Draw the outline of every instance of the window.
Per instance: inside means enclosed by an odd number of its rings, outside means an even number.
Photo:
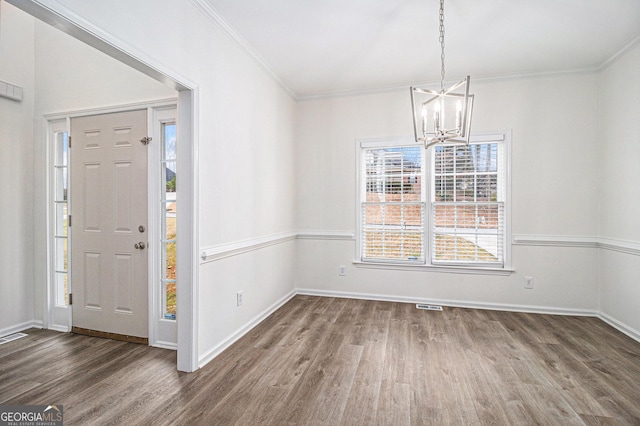
[[[176,227],[177,202],[176,191],[177,168],[176,145],[176,123],[162,123],[161,128],[162,134],[161,175],[162,183],[161,187],[162,231],[162,258],[163,272],[161,277],[162,289],[162,316],[166,319],[176,319],[176,238],[177,234]]]
[[[420,261],[424,262],[425,257],[424,246],[425,200],[422,184],[422,174],[423,154],[419,146],[376,148],[365,149],[363,157],[364,165],[363,196],[361,201],[362,227],[362,260]]]
[[[52,253],[54,268],[53,290],[54,298],[53,296],[55,306],[66,306],[68,303],[68,293],[69,295],[68,280],[68,200],[67,196],[68,190],[68,134],[66,131],[54,132],[54,147],[53,159],[54,163],[53,190],[53,238],[54,244]]]
[[[361,262],[384,262],[422,265],[463,266],[502,268],[507,264],[506,236],[507,161],[507,134],[471,136],[470,145],[437,145],[427,151],[420,145],[391,141],[363,141],[360,145],[360,229],[359,248]]]

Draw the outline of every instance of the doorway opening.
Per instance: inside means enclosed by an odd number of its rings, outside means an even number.
[[[50,315],[49,328],[61,331],[73,330],[81,333],[137,342],[170,349],[177,349],[176,304],[177,264],[178,147],[177,136],[177,111],[174,101],[161,101],[140,110],[140,105],[104,109],[96,116],[96,110],[49,117],[48,149],[50,182],[49,219],[51,231],[49,235],[50,257]],[[118,203],[110,202],[104,208],[100,207],[108,193],[93,194],[86,181],[91,179],[91,175],[84,176],[86,170],[96,170],[103,150],[91,141],[85,142],[79,128],[71,129],[74,123],[90,120],[92,134],[97,134],[95,120],[99,118],[112,120],[125,114],[130,107],[146,124],[142,134],[151,136],[143,146],[136,140],[131,143],[122,138],[113,142],[116,151],[122,152],[124,148],[134,148],[143,153],[145,160],[142,170],[145,176],[134,179],[128,174]],[[101,271],[87,271],[91,266],[104,265],[94,241],[92,251],[83,246],[85,239],[103,238],[110,233],[98,226],[84,223],[93,215],[97,218],[100,210],[112,213],[99,215],[107,226],[114,224],[114,240],[133,239],[120,246],[114,257],[114,264],[105,268],[107,275],[102,283],[97,277]],[[143,186],[145,197],[132,197],[129,191],[135,186]],[[120,158],[114,170],[128,170],[130,163]],[[90,161],[83,161],[80,155],[89,152],[94,158]],[[126,321],[133,322],[138,332],[127,329]],[[130,217],[142,214],[135,223],[125,223]],[[108,182],[93,183],[104,189],[110,188]],[[121,306],[105,307],[113,300],[118,300]],[[69,225],[72,218],[70,206],[74,206],[76,219]],[[137,260],[139,270],[126,268]],[[145,283],[133,282],[135,276],[144,278]],[[145,206],[125,205],[131,202],[143,202]],[[120,270],[119,274],[110,275],[110,270]],[[119,212],[123,214],[124,220],[115,218]],[[122,136],[124,127],[120,126],[117,130]],[[120,204],[120,209],[111,208],[113,204]],[[76,159],[70,161],[72,151]],[[69,137],[72,130],[75,134],[74,138]],[[100,285],[99,291],[91,285]],[[106,318],[109,310],[112,318]],[[94,200],[84,198],[98,197]]]
[[[198,368],[197,339],[197,310],[196,297],[198,284],[197,239],[198,212],[196,195],[197,191],[197,142],[194,129],[197,118],[197,85],[164,65],[135,51],[120,40],[103,31],[81,17],[72,13],[59,3],[13,0],[6,0],[12,5],[120,62],[178,91],[177,103],[180,126],[176,129],[177,137],[181,142],[181,153],[176,163],[181,174],[179,200],[181,212],[176,219],[176,226],[180,241],[176,248],[176,268],[179,272],[181,283],[177,288],[176,306],[177,350],[177,368],[181,371],[193,371]],[[48,309],[50,304],[47,297],[53,297],[47,286],[44,304],[45,314],[43,318],[44,326],[54,328],[56,312]],[[50,117],[44,116],[45,124]],[[51,188],[47,182],[47,192]],[[62,315],[69,312],[68,308]]]

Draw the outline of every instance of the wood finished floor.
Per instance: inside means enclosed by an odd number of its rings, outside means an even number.
[[[297,296],[206,366],[191,375],[175,371],[176,352],[110,340],[32,329],[27,337],[0,346],[0,404],[64,404],[65,424],[164,424],[249,425],[268,424],[389,425],[422,424],[553,425],[640,424],[640,344],[595,318],[554,316],[454,308],[445,308],[443,312],[422,311],[409,304]]]

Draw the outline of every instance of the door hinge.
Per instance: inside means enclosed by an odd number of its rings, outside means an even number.
[[[68,227],[71,227],[72,225],[72,215],[68,215]]]
[[[68,148],[71,148],[72,141],[72,137],[70,136],[68,136]]]
[[[153,137],[143,137],[140,141],[143,145],[147,145],[151,142],[152,138]]]
[[[72,293],[69,293],[69,301],[68,305],[72,305],[73,303]]]

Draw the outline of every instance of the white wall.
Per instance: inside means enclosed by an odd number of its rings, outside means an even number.
[[[2,239],[0,246],[0,269],[4,277],[0,282],[0,336],[12,332],[22,324],[30,324],[34,318],[33,295],[34,290],[33,273],[33,210],[32,206],[33,141],[34,79],[34,59],[33,55],[34,25],[32,18],[20,11],[3,3],[0,18],[0,79],[24,88],[24,97],[22,103],[0,97],[0,194],[2,194],[2,206],[0,210],[0,232]]]
[[[511,221],[513,234],[532,236],[554,236],[560,247],[514,246],[511,260],[516,272],[508,276],[463,275],[437,272],[403,272],[356,267],[351,263],[356,257],[354,240],[306,239],[298,242],[297,286],[305,289],[445,301],[486,306],[541,307],[562,310],[594,310],[597,306],[597,248],[562,247],[562,240],[572,236],[593,237],[597,231],[598,142],[597,131],[597,76],[593,74],[486,82],[471,82],[475,98],[473,132],[512,131],[512,206]],[[355,232],[356,204],[356,138],[383,137],[411,137],[412,130],[409,88],[385,93],[304,100],[299,105],[297,163],[298,167],[297,222],[298,229],[329,235],[334,231]],[[534,276],[534,290],[523,290],[523,276]],[[338,265],[348,265],[347,277],[338,276]]]
[[[640,67],[640,43],[636,43],[635,47],[628,51],[602,72],[600,83],[601,106],[600,111],[601,141],[599,153],[602,169],[599,189],[600,201],[600,235],[603,241],[625,246],[632,249],[624,251],[602,249],[600,255],[600,310],[612,319],[622,323],[633,330],[636,335],[640,335],[640,243],[640,176],[638,172],[640,163],[640,82],[637,77]]]
[[[294,200],[290,195],[295,192],[294,147],[295,100],[235,42],[189,0],[163,0],[92,2],[81,0],[60,0],[60,4],[164,66],[198,85],[197,125],[199,182],[199,241],[202,248],[243,241],[248,244],[256,238],[294,231]],[[201,264],[199,272],[199,300],[198,354],[202,357],[210,353],[226,338],[246,325],[247,319],[257,316],[294,290],[292,240],[280,247],[258,250],[230,259]],[[235,307],[235,293],[240,290],[244,292],[246,303],[241,307]],[[127,9],[127,15],[118,12]],[[281,252],[274,257],[273,250]]]

